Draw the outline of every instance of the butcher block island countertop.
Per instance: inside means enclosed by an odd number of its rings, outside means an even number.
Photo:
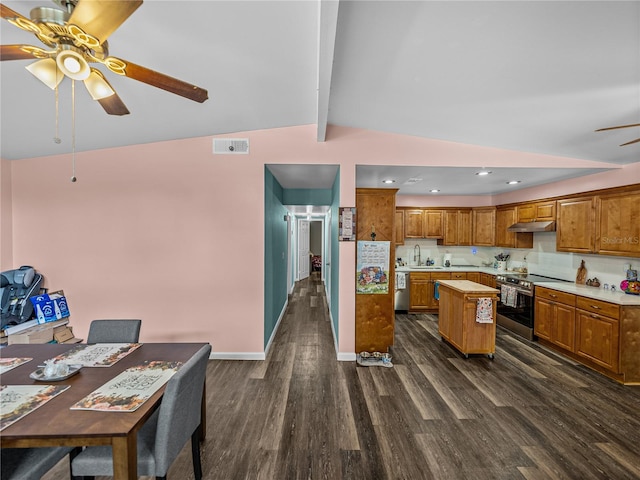
[[[497,294],[499,290],[468,280],[438,280],[440,285],[445,285],[459,292],[472,294],[471,293],[487,294],[491,295],[492,294]]]
[[[486,354],[492,360],[495,352],[496,324],[497,289],[467,280],[439,280],[439,332],[441,337],[462,353],[467,359],[470,354]],[[480,311],[479,306],[483,306],[484,310]]]

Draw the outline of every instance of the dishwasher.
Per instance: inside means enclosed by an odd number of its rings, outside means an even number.
[[[410,302],[409,281],[409,272],[396,272],[395,291],[395,311],[408,311]],[[402,281],[401,277],[404,277],[404,281]],[[403,284],[405,288],[398,288],[402,287]]]

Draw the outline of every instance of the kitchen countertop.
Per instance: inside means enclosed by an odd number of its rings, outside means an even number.
[[[592,287],[584,285],[579,285],[568,282],[533,282],[537,286],[542,286],[556,290],[581,296],[625,306],[640,306],[640,295],[636,295],[626,294],[617,289],[615,292],[601,288]]]
[[[533,283],[537,286],[543,286],[560,291],[621,305],[630,306],[640,306],[640,295],[636,295],[626,294],[618,289],[614,292],[598,287],[599,288],[583,285],[579,285],[569,282],[563,282],[544,281]],[[394,268],[396,272],[402,272],[406,273],[415,272],[478,272],[496,275],[518,273],[510,271],[499,271],[493,267],[470,266],[459,266],[428,268],[409,265]]]

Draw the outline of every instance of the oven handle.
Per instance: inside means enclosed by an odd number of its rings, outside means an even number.
[[[529,297],[534,297],[533,292],[527,290],[523,290],[516,287],[512,285],[507,283],[508,284],[500,283],[496,283],[496,288],[500,290],[500,287],[503,285],[510,286],[515,288],[517,292]]]

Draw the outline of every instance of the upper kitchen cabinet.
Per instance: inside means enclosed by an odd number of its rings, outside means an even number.
[[[595,224],[595,200],[593,196],[583,197],[557,200],[557,206],[556,247],[557,251],[564,251],[582,253],[593,253],[595,244],[594,240]]]
[[[405,238],[443,238],[443,210],[419,209],[408,209],[404,211],[404,217],[405,225],[404,230]]]
[[[470,209],[444,210],[444,233],[443,238],[438,240],[438,245],[472,245],[472,210]]]
[[[635,192],[600,195],[596,197],[596,215],[595,248],[597,253],[607,255],[640,257],[640,190]]]
[[[556,221],[556,200],[551,200],[549,201],[531,202],[517,206],[517,222],[520,223],[534,222],[551,221]]]
[[[519,214],[519,207],[511,206],[506,207],[498,207],[496,211],[496,228],[495,245],[500,247],[517,248],[533,248],[533,233],[529,232],[511,232],[507,229],[516,222],[517,215]],[[554,217],[555,215],[555,206],[554,208]]]
[[[405,231],[405,214],[404,210],[396,209],[395,214],[394,226],[395,228],[395,242],[396,246],[399,245],[404,245]]]
[[[473,208],[473,240],[472,244],[476,246],[495,246],[495,239],[496,211],[496,207],[479,207],[477,208]]]

